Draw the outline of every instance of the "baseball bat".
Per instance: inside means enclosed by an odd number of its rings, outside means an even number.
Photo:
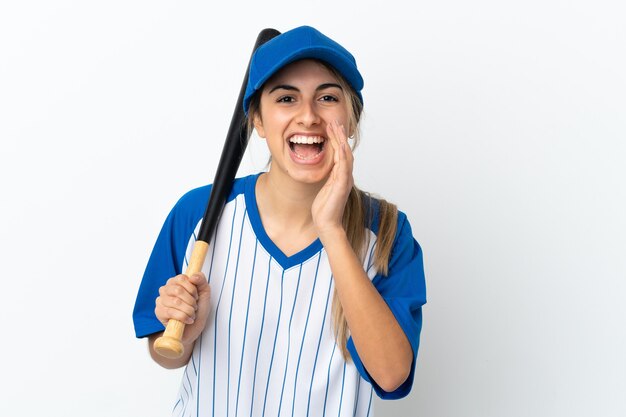
[[[236,105],[218,165],[207,205],[196,241],[194,245],[185,275],[189,276],[201,271],[208,249],[209,244],[221,215],[222,211],[249,140],[250,134],[246,126],[246,118],[243,109],[243,101],[247,84],[251,58],[250,59]],[[181,341],[185,326],[182,322],[172,319],[168,323],[164,332],[154,343],[154,350],[162,356],[170,358],[178,358],[183,355],[184,349]],[[258,47],[281,33],[274,29],[266,28],[259,33],[251,55],[252,56]]]

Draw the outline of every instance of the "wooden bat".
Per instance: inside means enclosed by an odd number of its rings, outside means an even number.
[[[185,275],[190,276],[201,271],[208,249],[209,243],[213,235],[244,153],[251,133],[245,126],[246,117],[243,108],[243,101],[248,80],[248,75],[250,67],[249,63],[231,121],[211,190],[209,199],[196,242],[195,242]],[[154,342],[154,350],[162,356],[170,358],[178,358],[183,355],[184,349],[181,341],[185,326],[182,322],[173,319],[168,322],[163,335]],[[259,33],[251,55],[253,55],[255,50],[269,40],[280,34],[276,29],[266,28]]]

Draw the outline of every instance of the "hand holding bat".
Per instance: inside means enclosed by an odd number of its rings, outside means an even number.
[[[197,339],[204,329],[209,312],[210,302],[210,288],[206,278],[201,272],[188,277],[182,274],[169,279],[166,284],[159,289],[159,296],[156,300],[155,314],[159,320],[165,325],[171,320],[176,320],[186,324],[185,329],[181,339],[183,345],[189,344],[193,342]]]

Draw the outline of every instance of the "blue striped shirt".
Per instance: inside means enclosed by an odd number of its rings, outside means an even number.
[[[333,281],[327,255],[319,239],[292,256],[285,256],[268,236],[262,226],[256,203],[255,186],[258,175],[237,179],[223,212],[203,268],[211,287],[211,311],[205,330],[197,341],[181,382],[181,387],[173,409],[173,416],[372,416],[372,392],[384,398],[400,398],[409,393],[413,381],[414,365],[408,380],[394,392],[388,393],[379,388],[365,370],[350,338],[347,346],[353,360],[345,361],[333,335],[331,313]],[[154,303],[159,288],[168,278],[185,271],[211,188],[202,187],[187,194],[179,201],[168,217],[155,246],[141,284],[134,312],[136,335],[142,337],[164,329],[154,315]],[[421,326],[421,307],[426,301],[421,250],[413,238],[406,217],[400,212],[388,278],[379,276],[371,265],[376,239],[377,225],[375,219],[368,231],[370,235],[364,269],[387,303],[411,342],[415,364]]]

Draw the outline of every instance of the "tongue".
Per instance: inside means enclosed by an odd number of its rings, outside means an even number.
[[[311,158],[318,154],[320,151],[320,146],[317,144],[294,144],[293,149],[296,154],[301,157],[306,159]]]

